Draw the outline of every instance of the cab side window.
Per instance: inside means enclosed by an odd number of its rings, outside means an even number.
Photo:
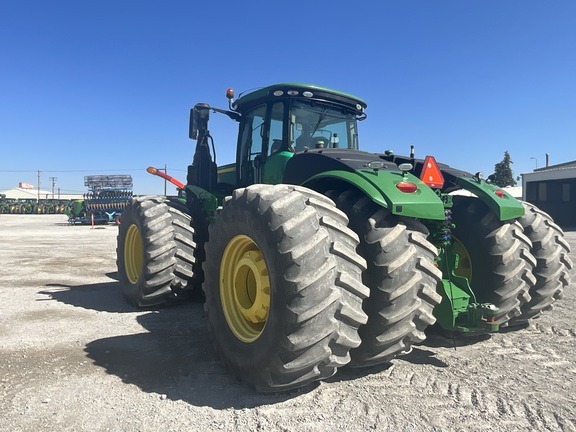
[[[260,159],[265,139],[265,124],[266,106],[262,105],[254,109],[246,115],[244,119],[240,147],[240,166],[239,172],[241,185],[247,185],[258,181],[257,163],[253,162],[257,159]]]
[[[246,151],[245,154],[249,160],[253,160],[256,156],[261,154],[263,146],[265,130],[264,126],[266,111],[266,106],[260,106],[248,114],[245,129],[246,140],[242,144]]]
[[[271,113],[270,130],[270,137],[268,149],[268,155],[273,154],[281,150],[283,142],[283,129],[284,107],[284,102],[277,102],[272,105]]]

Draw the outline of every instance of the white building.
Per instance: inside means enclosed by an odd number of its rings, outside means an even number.
[[[0,193],[6,195],[6,198],[11,199],[32,199],[37,200],[38,198],[42,200],[47,199],[67,200],[74,199],[82,199],[82,194],[59,194],[55,191],[54,196],[51,191],[42,190],[38,191],[38,189],[26,188],[18,187],[11,189],[5,190],[1,190]]]

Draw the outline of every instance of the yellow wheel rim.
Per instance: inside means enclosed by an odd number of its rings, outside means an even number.
[[[253,240],[243,234],[233,238],[228,244],[222,256],[220,271],[220,295],[224,314],[230,329],[239,340],[247,343],[255,341],[262,333],[269,317],[270,301],[270,283],[268,270],[261,251]]]
[[[455,270],[454,273],[459,276],[467,278],[469,282],[472,280],[472,262],[469,254],[466,248],[462,243],[457,237],[453,236],[453,243],[452,245],[454,253],[459,254],[459,259],[458,266]]]
[[[131,284],[136,284],[138,281],[142,272],[143,264],[143,243],[141,234],[139,228],[134,224],[129,226],[126,235],[124,249],[124,260],[127,278]]]

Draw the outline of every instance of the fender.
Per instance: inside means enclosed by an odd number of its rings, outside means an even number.
[[[384,170],[359,170],[354,172],[346,171],[330,171],[316,174],[302,184],[316,190],[315,185],[332,183],[336,180],[345,182],[365,193],[375,203],[390,210],[395,215],[426,219],[444,220],[445,216],[443,203],[437,194],[419,179],[411,174]],[[395,186],[402,181],[413,183],[418,187],[414,193],[403,193]]]
[[[448,193],[461,188],[473,193],[482,201],[503,221],[517,218],[524,215],[524,208],[522,204],[503,189],[499,187],[479,179],[471,173],[453,168],[445,164],[437,163],[445,180],[445,185],[442,190],[443,193]],[[405,156],[390,155],[383,158],[397,164],[406,163],[410,163],[414,164],[413,174],[419,177],[422,171],[424,160],[420,159],[413,160]],[[495,191],[501,191],[498,196]]]
[[[394,215],[426,219],[441,220],[445,219],[444,205],[440,197],[417,177],[410,173],[402,173],[395,162],[385,162],[379,155],[350,149],[313,149],[295,154],[287,163],[283,179],[285,183],[302,185],[321,192],[334,188],[334,183],[342,182],[347,183],[360,190],[377,204],[390,210]],[[410,193],[401,192],[395,185],[405,181],[417,185],[417,191]],[[375,163],[379,168],[372,168],[370,163]]]
[[[522,203],[503,189],[483,181],[464,177],[460,177],[455,181],[460,187],[473,193],[481,200],[498,216],[501,221],[518,218],[523,216],[525,211]]]

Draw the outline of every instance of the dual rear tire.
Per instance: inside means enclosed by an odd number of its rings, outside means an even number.
[[[536,279],[534,286],[529,291],[531,299],[522,306],[520,316],[512,321],[510,325],[525,325],[529,319],[536,318],[544,311],[551,310],[555,301],[562,298],[564,288],[570,284],[569,270],[573,268],[573,264],[569,257],[570,247],[564,236],[562,229],[555,223],[549,215],[530,203],[524,202],[525,215],[518,220],[524,229],[524,233],[531,241],[531,253],[537,260],[532,272]]]
[[[440,303],[441,297],[435,289],[443,276],[434,263],[438,250],[427,240],[428,230],[423,224],[412,218],[399,217],[392,214],[386,209],[376,204],[364,194],[354,190],[343,192],[332,191],[326,192],[348,216],[350,220],[350,227],[359,235],[360,241],[358,252],[367,262],[367,270],[362,273],[363,282],[370,288],[370,296],[364,301],[363,308],[368,316],[368,323],[360,328],[361,345],[352,351],[352,359],[351,366],[364,367],[386,362],[401,354],[409,352],[414,344],[422,342],[425,338],[425,329],[436,322],[433,312],[434,307]]]
[[[524,233],[522,226],[517,220],[502,221],[478,198],[455,196],[452,211],[452,217],[455,225],[453,236],[460,252],[460,262],[456,273],[469,279],[471,287],[479,303],[493,303],[499,310],[493,321],[503,327],[507,326],[510,320],[518,318],[522,313],[522,306],[530,300],[529,291],[536,281],[532,271],[536,261],[530,252],[531,244],[530,240]]]
[[[494,303],[500,310],[495,320],[502,327],[526,326],[529,320],[537,317],[544,311],[552,308],[552,303],[561,298],[563,289],[570,284],[569,271],[573,266],[569,256],[570,248],[561,229],[552,220],[548,215],[530,203],[523,203],[526,214],[517,220],[501,221],[480,199],[465,197],[454,197],[453,218],[455,225],[454,235],[464,250],[460,263],[464,276],[471,280],[471,286],[479,302]]]

